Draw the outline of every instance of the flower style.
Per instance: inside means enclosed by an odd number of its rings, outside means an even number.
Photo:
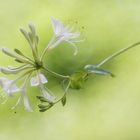
[[[45,85],[48,81],[47,79],[41,71],[42,70],[46,71],[50,74],[56,77],[60,78],[64,80],[69,79],[69,76],[65,76],[52,71],[43,65],[43,63],[42,59],[46,52],[46,47],[44,52],[40,55],[38,52],[38,45],[39,39],[37,35],[36,36],[36,31],[34,25],[30,23],[29,26],[30,32],[26,32],[22,27],[20,30],[23,35],[29,44],[32,53],[32,57],[31,58],[22,53],[19,49],[14,49],[14,53],[7,48],[2,48],[2,52],[11,57],[17,62],[21,65],[17,67],[8,66],[7,68],[3,67],[0,67],[0,71],[6,75],[10,74],[14,74],[19,75],[16,79],[12,80],[10,80],[4,77],[0,77],[0,86],[3,90],[8,96],[12,96],[17,93],[21,93],[16,104],[13,108],[17,107],[21,101],[22,100],[27,111],[32,112],[32,109],[28,100],[27,94],[27,90],[28,82],[30,81],[31,86],[34,87],[39,87],[39,88],[41,92],[41,96],[38,96],[38,99],[40,99],[40,101],[47,102],[48,106],[47,107],[43,105],[39,106],[41,112],[42,112],[53,106],[56,103],[60,101],[63,97],[58,100],[57,101],[55,97],[51,92]],[[70,40],[79,36],[79,33],[71,33],[68,29],[68,27],[63,27],[63,26],[60,21],[52,19],[52,24],[55,35],[56,36],[52,38],[58,38],[57,42],[50,41],[47,48],[49,47],[51,48],[55,48],[60,42],[65,41],[70,43],[73,44]],[[23,80],[24,81],[21,86],[17,86],[19,80]]]

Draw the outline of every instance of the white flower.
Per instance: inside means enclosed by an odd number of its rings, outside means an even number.
[[[26,111],[27,110],[29,112],[33,112],[32,107],[31,109],[30,104],[27,96],[25,87],[23,88],[21,88],[21,95],[18,99],[17,103],[15,104],[16,105],[11,108],[14,109],[20,104],[21,100],[23,100],[24,106]]]
[[[32,112],[32,110],[29,103],[26,93],[25,88],[18,88],[14,82],[14,80],[10,80],[6,78],[2,77],[0,77],[0,85],[7,94],[8,95],[10,96],[14,94],[12,93],[15,93],[20,92],[21,94],[21,95],[18,99],[18,100],[16,104],[12,109],[13,109],[17,106],[18,106],[21,101],[22,97],[23,99],[25,108],[27,111]]]
[[[31,78],[30,82],[31,84],[31,86],[39,86],[40,84],[44,84],[48,82],[48,81],[44,75],[43,74],[39,74]]]
[[[20,90],[16,85],[13,80],[10,80],[6,78],[2,77],[0,77],[0,85],[3,89],[8,95],[12,95],[12,94],[20,91]]]
[[[11,67],[3,68],[5,67],[0,67],[0,71],[5,74],[16,74],[20,72],[29,68],[31,68],[27,65],[22,65],[20,66],[15,68]]]
[[[65,27],[58,19],[55,19],[51,18],[52,27],[53,29],[54,35],[49,43],[48,48],[50,49],[54,48],[58,45],[63,41],[67,42],[73,46],[75,50],[74,56],[75,55],[76,55],[78,50],[77,49],[77,48],[73,40],[73,39],[77,39],[75,38],[79,37],[80,33],[78,32],[74,32],[70,31],[73,29],[68,26]]]
[[[44,85],[40,85],[41,93],[44,95],[42,96],[48,100],[48,102],[53,102],[55,99],[55,97],[51,95],[51,93]]]
[[[48,81],[44,75],[40,73],[30,79],[31,86],[39,86],[40,89],[42,94],[43,94],[43,97],[47,99],[49,102],[53,102],[55,98],[54,96],[50,95],[50,91],[43,85],[48,82]]]
[[[66,27],[57,19],[55,19],[51,18],[51,21],[54,33],[57,37],[61,37],[63,39],[61,40],[67,41],[71,39],[73,39],[79,37],[80,33],[78,32],[72,33],[70,28],[68,27],[70,26],[66,26]]]

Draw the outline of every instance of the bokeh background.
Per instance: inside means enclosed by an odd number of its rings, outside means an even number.
[[[4,104],[0,105],[0,140],[73,140],[140,140],[140,81],[139,73],[140,69],[140,48],[138,47],[129,51],[117,58],[104,65],[104,68],[108,69],[113,72],[116,76],[115,78],[98,76],[94,76],[89,79],[80,91],[70,90],[68,95],[67,104],[64,108],[60,103],[45,113],[39,113],[37,106],[38,102],[35,97],[39,93],[38,89],[29,88],[28,95],[34,110],[33,114],[25,111],[23,105],[21,105],[15,110],[10,109],[15,103],[17,101],[18,95],[10,99]],[[73,50],[69,45],[63,44],[49,53],[44,62],[52,69],[63,74],[69,74],[82,68],[86,64],[96,64],[109,55],[118,50],[140,40],[140,0],[0,0],[0,47],[6,46],[12,49],[17,48],[30,55],[29,47],[20,33],[18,29],[22,26],[26,28],[29,21],[32,21],[35,25],[40,38],[39,48],[41,52],[51,37],[52,33],[50,18],[52,16],[61,20],[66,24],[69,23],[74,24],[78,30],[82,33],[81,38],[85,38],[85,41],[77,44],[79,47],[79,52],[77,56],[73,56]],[[58,80],[47,75],[49,82],[47,85],[56,95],[63,94]],[[13,61],[0,52],[0,65],[16,65]],[[8,76],[12,78],[16,76]]]

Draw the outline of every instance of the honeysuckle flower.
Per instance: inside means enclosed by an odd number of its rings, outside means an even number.
[[[20,90],[17,86],[13,81],[14,80],[10,80],[4,77],[0,77],[0,85],[3,90],[8,94],[6,95],[12,95],[12,94],[20,91]]]
[[[80,33],[78,32],[72,32],[72,28],[74,28],[69,26],[69,25],[65,27],[58,19],[51,18],[51,21],[53,29],[54,35],[50,43],[49,42],[49,47],[50,49],[54,48],[63,41],[70,43],[73,47],[74,45],[75,51],[74,53],[76,56],[77,52],[77,48],[75,44],[74,44],[72,40],[75,39],[80,36]],[[57,40],[55,43],[54,39]]]
[[[11,108],[14,109],[19,105],[22,100],[23,100],[24,106],[26,111],[27,110],[29,112],[33,112],[33,111],[30,105],[27,95],[25,90],[21,90],[20,92],[21,94],[19,98],[18,99],[17,103],[15,104],[16,105]]]
[[[70,76],[65,76],[57,73],[51,70],[44,66],[42,59],[48,49],[50,49],[54,48],[60,43],[63,41],[67,42],[71,44],[76,48],[75,44],[72,40],[78,37],[81,34],[78,32],[73,33],[71,30],[68,26],[64,27],[62,23],[58,20],[52,19],[52,23],[54,34],[51,40],[48,44],[48,45],[41,54],[39,54],[38,49],[38,43],[39,39],[37,35],[36,36],[36,31],[34,25],[30,23],[29,26],[30,32],[26,32],[22,27],[20,30],[23,35],[29,44],[32,53],[32,57],[26,56],[24,53],[17,49],[13,49],[15,50],[13,52],[7,48],[2,48],[2,52],[13,59],[21,65],[17,67],[7,66],[9,67],[0,67],[0,71],[6,75],[11,74],[15,74],[17,78],[13,80],[10,80],[4,77],[0,77],[0,86],[7,95],[11,96],[17,93],[20,94],[20,95],[16,104],[13,108],[17,107],[22,100],[23,100],[24,106],[27,111],[32,112],[32,107],[31,109],[30,104],[27,95],[27,87],[29,80],[32,87],[37,87],[39,88],[41,92],[41,96],[38,96],[38,99],[42,99],[39,101],[44,101],[48,103],[48,107],[46,108],[39,106],[41,110],[40,111],[46,110],[46,109],[51,107],[58,102],[61,101],[61,97],[58,101],[55,97],[51,92],[45,85],[48,81],[46,77],[44,76],[43,72],[40,72],[42,68],[42,70],[47,72],[53,76],[65,80],[69,80]],[[23,84],[21,86],[18,81],[20,81],[23,80]],[[32,77],[32,73],[33,75],[35,72],[35,76]],[[18,83],[19,86],[17,86],[17,81]]]
[[[40,110],[38,111],[43,112],[49,109],[56,104],[56,103],[61,102],[63,106],[66,104],[66,98],[67,92],[69,88],[77,89],[81,89],[83,84],[87,79],[90,75],[96,74],[101,75],[110,75],[113,77],[114,75],[110,72],[101,68],[100,67],[109,61],[123,53],[128,50],[138,45],[140,45],[140,41],[127,47],[122,49],[106,58],[99,63],[95,65],[91,64],[85,65],[84,69],[80,71],[74,72],[73,74],[69,75],[62,75],[51,70],[43,64],[43,58],[47,51],[56,47],[62,42],[67,42],[72,45],[75,49],[75,55],[77,52],[77,48],[75,44],[75,42],[81,41],[79,40],[74,40],[79,37],[80,33],[78,32],[73,32],[73,27],[68,26],[64,26],[58,19],[55,19],[51,18],[51,21],[54,34],[52,38],[49,42],[47,46],[44,50],[40,55],[38,51],[38,43],[39,39],[37,35],[36,36],[36,31],[34,25],[30,23],[29,26],[30,31],[28,32],[21,28],[20,30],[23,35],[28,42],[32,53],[32,57],[31,58],[23,54],[20,50],[14,48],[14,52],[13,52],[6,48],[2,48],[2,52],[11,57],[17,62],[21,65],[17,67],[8,66],[7,68],[3,67],[0,67],[0,71],[6,75],[11,74],[15,74],[17,78],[13,80],[9,80],[9,79],[4,77],[0,77],[0,86],[2,89],[6,94],[6,95],[11,96],[17,93],[21,94],[20,95],[15,106],[14,105],[13,109],[18,106],[21,101],[23,101],[25,109],[30,112],[32,112],[33,111],[30,105],[27,95],[27,88],[29,81],[32,87],[37,87],[39,88],[41,92],[41,96],[35,96],[40,100],[41,104],[38,105],[38,106]],[[44,74],[44,71],[53,76],[58,78],[62,80],[62,85],[64,90],[64,94],[58,99],[56,100],[55,96],[53,95],[49,89],[45,85],[48,81]],[[23,83],[19,86],[17,86],[19,80],[23,80]],[[35,76],[32,77],[32,76],[35,72]],[[20,75],[18,77],[18,74],[22,74]],[[2,97],[1,93],[0,97]]]
[[[26,89],[27,83],[30,79],[29,78],[25,78],[31,76],[32,73],[37,71],[42,67],[42,63],[38,54],[37,43],[38,45],[38,38],[36,34],[34,26],[31,24],[29,24],[29,27],[31,31],[27,33],[24,29],[20,29],[20,30],[28,42],[30,46],[33,55],[33,59],[32,59],[25,55],[20,51],[18,49],[14,49],[15,52],[10,51],[8,48],[2,48],[2,52],[11,57],[15,59],[14,60],[21,64],[23,64],[18,67],[15,67],[15,68],[11,66],[6,68],[4,67],[0,67],[0,71],[5,74],[17,74],[22,73],[20,76],[13,80],[10,80],[6,78],[2,77],[0,79],[0,85],[3,89],[9,96],[19,92],[20,94],[20,96],[14,108],[21,102],[21,99],[23,99],[24,105],[26,110],[31,112],[32,110],[29,103],[26,93]],[[25,81],[23,85],[20,88],[16,86],[16,82],[22,79],[26,79],[23,81]],[[41,81],[44,85],[47,81],[44,75],[40,73]],[[35,80],[32,77],[32,84],[37,84]],[[29,80],[26,80],[27,79]]]
[[[22,65],[22,66],[15,68],[11,67],[3,68],[5,67],[0,67],[0,71],[5,74],[16,74],[20,72],[29,68],[33,68],[27,65]]]
[[[53,32],[54,34],[52,38],[45,49],[44,50],[42,54],[41,59],[43,58],[45,54],[48,49],[52,49],[58,46],[61,42],[65,42],[69,43],[73,48],[74,46],[74,54],[75,56],[78,52],[78,49],[76,45],[75,46],[75,42],[80,42],[74,39],[76,39],[80,36],[80,32],[72,32],[73,29],[74,28],[69,25],[65,26],[57,19],[51,18],[51,22],[53,30]]]
[[[53,103],[54,102],[56,98],[54,97],[50,91],[51,90],[48,90],[45,86],[41,84],[40,87],[41,93],[42,93],[44,98],[48,100],[47,101],[50,103]]]
[[[52,28],[53,26],[53,31],[55,35],[55,36],[60,38],[64,41],[66,41],[77,38],[78,36],[79,38],[80,33],[78,32],[76,32],[72,33],[71,30],[73,29],[68,26],[65,27],[62,23],[60,23],[62,22],[57,19],[55,19],[51,18]]]
[[[24,106],[26,111],[27,110],[29,112],[33,112],[32,107],[31,109],[30,105],[27,95],[26,91],[26,87],[28,82],[28,80],[30,76],[29,74],[29,77],[26,78],[23,84],[20,88],[20,93],[21,93],[16,104],[14,104],[16,105],[11,108],[14,109],[20,104],[21,100],[23,100]]]
[[[40,73],[30,79],[31,86],[39,86],[40,84],[44,84],[48,82],[48,81],[44,75]]]
[[[51,94],[48,89],[43,85],[46,84],[48,81],[44,75],[40,73],[30,79],[31,86],[38,86],[39,87],[44,98],[45,98],[49,101],[47,102],[53,102],[55,99],[55,97],[51,95]]]

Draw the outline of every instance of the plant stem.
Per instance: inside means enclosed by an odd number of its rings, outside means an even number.
[[[98,64],[97,63],[97,67],[100,67],[109,61],[118,56],[130,49],[137,46],[138,45],[140,45],[140,42],[136,42],[138,43],[135,43],[125,48],[124,48],[113,54],[103,60]]]
[[[55,104],[61,101],[64,96],[66,96],[67,93],[70,86],[71,82],[69,81],[64,93],[62,97],[53,103]]]
[[[65,76],[57,73],[43,66],[42,69],[46,70],[48,72],[54,76],[54,77],[58,77],[62,79],[69,79],[69,76]]]

